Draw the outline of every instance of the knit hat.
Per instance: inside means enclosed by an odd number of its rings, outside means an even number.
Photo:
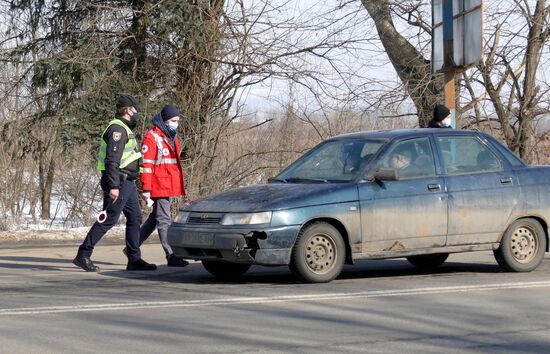
[[[173,105],[165,105],[161,112],[161,116],[163,121],[166,121],[174,117],[179,116],[180,116],[180,113],[177,108]]]
[[[450,111],[446,106],[439,104],[435,106],[433,114],[433,118],[435,121],[440,122],[444,120],[450,113]]]
[[[139,110],[138,104],[136,100],[132,97],[128,95],[120,95],[117,99],[116,106],[117,110],[118,110],[125,107],[133,107],[137,109],[135,110]]]

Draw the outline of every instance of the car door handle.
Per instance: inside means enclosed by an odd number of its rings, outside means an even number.
[[[506,178],[502,178],[500,179],[500,183],[504,185],[511,185],[513,182],[512,178],[510,177]]]
[[[428,184],[428,186],[427,186],[429,191],[441,191],[441,185],[439,184]]]

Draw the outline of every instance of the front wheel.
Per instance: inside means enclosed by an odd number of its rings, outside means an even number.
[[[325,222],[316,222],[307,226],[300,231],[293,249],[291,257],[290,269],[294,275],[304,281],[314,283],[329,282],[338,276],[343,268],[345,257],[345,247],[343,239],[339,231],[331,225]]]
[[[246,264],[234,263],[215,261],[208,261],[204,260],[202,263],[205,269],[211,274],[219,278],[226,279],[232,279],[237,278],[245,273],[251,266],[251,264]]]
[[[501,241],[499,249],[494,251],[494,255],[499,265],[506,271],[521,272],[526,272],[534,270],[543,260],[546,247],[546,235],[540,223],[533,219],[528,218],[515,221],[506,231]]]
[[[437,254],[430,254],[413,256],[405,257],[411,264],[420,269],[428,270],[437,267],[445,262],[449,255],[448,253],[441,253]]]

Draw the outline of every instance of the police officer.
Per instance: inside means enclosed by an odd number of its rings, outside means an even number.
[[[119,219],[121,213],[123,212],[126,218],[126,246],[128,261],[126,270],[156,270],[156,265],[145,262],[141,257],[139,246],[139,235],[141,220],[141,214],[135,180],[139,178],[139,170],[141,155],[133,132],[138,120],[138,106],[135,100],[131,96],[122,95],[117,100],[116,106],[117,110],[115,119],[111,121],[101,136],[98,160],[98,168],[101,172],[100,185],[104,194],[103,206],[106,216],[103,220],[99,218],[90,229],[84,241],[80,246],[76,257],[72,263],[88,272],[99,272],[99,267],[95,266],[90,258],[95,245]]]

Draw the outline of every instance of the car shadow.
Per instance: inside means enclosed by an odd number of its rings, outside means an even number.
[[[106,271],[99,273],[106,276],[136,279],[147,281],[198,284],[221,284],[225,285],[232,284],[270,284],[274,285],[295,284],[303,283],[295,278],[286,266],[271,267],[253,266],[247,273],[236,279],[227,280],[214,277],[204,269],[200,263],[192,263],[188,266],[183,268],[160,266],[157,271],[148,272]],[[409,276],[424,276],[431,277],[444,276],[456,273],[470,273],[474,274],[501,273],[502,269],[497,264],[449,262],[430,270],[422,270],[412,266],[407,260],[393,259],[391,260],[377,260],[361,261],[354,265],[346,265],[343,271],[335,281],[354,279],[366,279],[387,278]]]
[[[122,268],[118,270],[105,270],[98,273],[104,276],[117,278],[136,279],[144,281],[179,283],[200,284],[298,284],[303,283],[294,277],[286,266],[268,267],[254,266],[246,273],[239,278],[228,280],[214,277],[204,269],[200,263],[192,263],[184,268],[160,266],[157,271],[137,271],[129,272]],[[443,276],[455,273],[498,273],[502,272],[501,268],[495,264],[478,263],[446,262],[441,266],[428,270],[419,269],[413,266],[407,261],[403,259],[392,259],[388,260],[371,260],[361,261],[354,265],[346,265],[342,272],[336,280],[390,278],[394,277],[413,276],[427,276],[432,277]],[[11,269],[45,270],[56,271],[83,271],[72,264],[72,259],[41,257],[15,256],[0,256],[0,268]],[[94,261],[97,266],[117,266],[117,263]]]
[[[346,266],[344,270],[337,279],[375,278],[410,276],[442,276],[457,273],[501,273],[502,269],[496,264],[475,263],[455,262],[446,262],[442,265],[431,269],[422,269],[412,266],[407,260],[380,260],[374,261],[362,261],[360,266]]]

